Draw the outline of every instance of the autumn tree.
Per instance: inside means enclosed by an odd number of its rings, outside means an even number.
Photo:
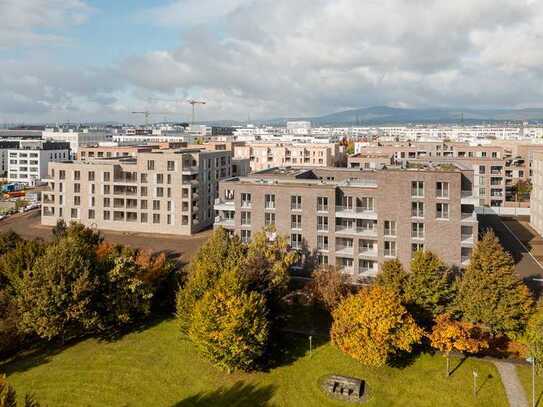
[[[25,271],[31,270],[35,262],[44,252],[46,247],[44,243],[38,240],[19,240],[11,249],[3,254],[0,258],[0,281],[4,280],[6,289],[15,296],[17,290],[21,289],[21,282]]]
[[[231,237],[226,230],[222,228],[217,228],[196,254],[188,266],[186,274],[186,280],[183,288],[179,290],[176,300],[177,306],[177,315],[181,320],[190,319],[194,307],[197,301],[203,297],[205,293],[213,287],[223,272],[230,271],[239,271],[244,261],[244,249],[242,244],[238,237]]]
[[[452,276],[450,271],[441,260],[438,256],[428,251],[417,251],[414,256],[410,264],[410,272],[404,282],[403,297],[404,302],[417,321],[425,325],[430,324],[434,316],[443,312],[449,303],[453,295],[452,284]]]
[[[267,345],[269,330],[265,296],[255,291],[248,291],[235,272],[229,271],[224,273],[215,286],[204,294],[203,298],[196,303],[188,332],[189,336],[199,351],[216,365],[230,372],[237,369],[246,371],[254,368],[258,360],[262,355]]]
[[[450,376],[450,353],[454,351],[472,353],[476,353],[489,347],[488,343],[482,334],[482,332],[478,327],[471,323],[455,320],[448,314],[441,314],[436,317],[435,324],[429,337],[432,346],[444,354],[447,360],[446,369],[446,375]]]
[[[527,324],[525,334],[525,341],[527,344],[530,352],[530,356],[534,358],[535,364],[539,371],[541,371],[543,366],[543,302],[540,301],[535,312],[531,316]]]
[[[333,321],[331,332],[332,342],[342,351],[365,364],[372,366],[381,366],[400,350],[410,351],[412,346],[421,340],[423,332],[402,304],[394,291],[390,289],[374,285],[344,299],[332,313]]]
[[[311,282],[309,288],[312,295],[316,300],[320,304],[329,311],[331,311],[348,295],[349,291],[346,275],[333,266],[322,266],[313,273]]]
[[[456,299],[456,305],[466,321],[482,324],[488,328],[492,334],[504,333],[514,337],[522,333],[525,327],[533,305],[533,301],[527,287],[515,274],[514,264],[510,255],[504,251],[493,231],[488,231],[476,245],[471,256],[470,263],[458,284],[458,293]]]
[[[383,263],[381,269],[377,275],[375,283],[381,287],[388,288],[395,292],[400,298],[403,298],[404,290],[404,286],[408,277],[408,273],[404,270],[403,266],[399,260],[395,259],[392,260],[388,260]]]

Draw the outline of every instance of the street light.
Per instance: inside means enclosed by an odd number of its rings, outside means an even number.
[[[478,374],[476,370],[473,370],[473,393],[474,397],[476,397],[477,391],[477,380]]]
[[[532,407],[535,407],[536,403],[535,402],[535,358],[532,356],[526,359],[532,366]]]
[[[309,351],[311,357],[312,354],[312,337],[310,334],[309,339]]]

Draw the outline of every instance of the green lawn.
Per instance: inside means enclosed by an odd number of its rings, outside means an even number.
[[[348,404],[328,400],[318,388],[317,381],[323,375],[334,373],[356,376],[367,380],[370,393],[369,406],[506,406],[505,394],[495,368],[491,364],[466,360],[449,379],[444,377],[444,359],[440,356],[423,355],[412,364],[403,368],[369,369],[344,355],[327,343],[318,346],[310,357],[305,351],[307,344],[305,338],[284,336],[283,340],[290,345],[281,353],[282,364],[266,373],[229,375],[216,369],[198,355],[190,342],[178,332],[175,320],[166,320],[142,331],[130,334],[115,342],[105,342],[94,339],[89,339],[45,356],[30,356],[8,363],[0,364],[0,371],[4,370],[21,397],[24,393],[32,390],[39,401],[48,406],[284,406],[344,406]],[[476,401],[472,395],[472,368],[479,371],[479,390]],[[459,359],[453,359],[452,367],[459,363]]]
[[[523,366],[517,366],[518,375],[523,385],[530,407],[532,404],[532,373],[531,366],[527,365]],[[543,407],[543,375],[536,375],[536,379],[535,381],[536,385],[535,392],[536,406]]]

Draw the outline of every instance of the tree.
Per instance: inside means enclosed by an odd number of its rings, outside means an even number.
[[[332,342],[341,350],[352,357],[370,366],[381,366],[400,350],[410,351],[412,346],[421,340],[423,333],[422,329],[418,327],[414,320],[401,303],[397,295],[391,289],[374,285],[346,298],[332,313],[333,321],[331,332]]]
[[[400,261],[396,259],[390,260],[384,262],[379,273],[377,275],[375,283],[381,287],[388,288],[395,292],[400,298],[404,298],[403,297],[404,286],[408,277],[408,273],[404,269]]]
[[[310,290],[313,296],[322,306],[329,311],[331,311],[346,297],[349,292],[345,274],[333,266],[323,266],[313,273],[313,278],[310,284]]]
[[[103,303],[105,307],[103,318],[105,325],[103,328],[113,328],[117,330],[136,321],[146,316],[150,313],[154,290],[151,284],[144,281],[142,277],[145,271],[140,268],[132,257],[128,256],[116,257],[114,266],[107,273],[103,297]]]
[[[433,317],[443,312],[450,301],[453,295],[451,280],[452,280],[450,271],[436,255],[428,251],[417,251],[414,256],[410,264],[410,272],[404,282],[404,291],[403,296],[404,302],[410,311],[420,323],[427,325],[431,323]]]
[[[504,251],[493,231],[488,231],[476,245],[471,256],[470,263],[459,282],[456,306],[463,315],[463,319],[475,323],[479,323],[487,327],[493,335],[500,333],[504,333],[514,337],[519,335],[523,332],[532,308],[533,302],[528,289],[525,285],[515,274],[514,264],[510,255]]]
[[[98,326],[99,316],[94,307],[95,300],[100,288],[100,280],[95,274],[95,266],[96,262],[95,249],[77,237],[68,236],[47,247],[44,254],[36,261],[32,270],[24,272],[22,280],[21,289],[16,298],[17,306],[21,315],[20,328],[23,332],[35,334],[43,338],[51,339],[56,337],[77,336],[94,329]]]
[[[195,306],[189,330],[189,336],[199,351],[207,358],[220,367],[230,372],[236,369],[247,371],[254,368],[258,359],[263,355],[268,342],[269,328],[267,317],[266,301],[263,295],[254,291],[247,291],[235,272],[230,271],[225,273],[217,283],[215,287],[208,291]]]
[[[55,225],[52,229],[51,232],[55,239],[59,239],[65,237],[67,231],[67,227],[66,222],[62,219],[58,219]]]
[[[543,302],[540,301],[535,312],[532,315],[528,321],[525,333],[525,341],[527,344],[532,358],[534,358],[535,364],[539,371],[542,371],[543,361]]]
[[[31,270],[36,261],[44,252],[45,248],[45,244],[38,240],[19,240],[13,248],[0,257],[0,281],[4,280],[7,288],[11,294],[15,294],[21,287],[21,282],[25,271]]]
[[[446,375],[450,376],[450,352],[453,351],[475,353],[489,347],[488,343],[482,335],[482,331],[478,327],[473,324],[452,319],[449,314],[441,314],[437,316],[432,332],[429,336],[432,347],[444,353],[447,359],[446,371]]]
[[[20,315],[17,309],[14,297],[5,289],[0,290],[0,355],[6,355],[11,352],[19,350],[23,337],[19,331],[17,326],[20,319]]]
[[[1,375],[0,378],[0,407],[17,407],[17,400],[16,393],[12,386],[7,382],[5,375]],[[36,402],[31,395],[26,395],[23,406],[26,407],[39,407],[39,403]]]
[[[238,237],[232,237],[222,228],[218,228],[199,250],[187,268],[187,276],[184,287],[178,292],[176,300],[178,317],[183,320],[191,317],[193,309],[197,301],[203,297],[205,293],[215,285],[221,274],[227,271],[234,270],[239,271],[244,261],[244,250],[243,245]]]
[[[3,255],[9,251],[15,248],[16,244],[22,240],[19,235],[12,230],[7,231],[7,232],[0,234],[0,255]]]

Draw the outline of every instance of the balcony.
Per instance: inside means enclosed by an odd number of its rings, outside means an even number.
[[[114,177],[114,183],[134,184],[136,183],[138,183],[138,179],[137,177],[125,176],[120,176],[118,177]]]
[[[223,210],[234,211],[235,209],[235,204],[234,200],[221,200],[220,198],[216,198],[218,199],[215,199],[214,208],[216,210]]]
[[[362,277],[375,277],[377,274],[377,268],[373,267],[365,267],[359,266],[359,276]]]
[[[214,225],[217,226],[230,227],[234,227],[235,225],[235,220],[232,218],[226,218],[222,216],[216,216],[214,221]]]
[[[468,256],[461,256],[461,265],[465,267],[468,266],[470,261],[470,257]]]
[[[474,196],[473,191],[462,191],[461,194],[461,204],[468,205],[473,205],[478,206],[477,198]]]
[[[461,235],[461,245],[467,247],[472,247],[474,244],[474,238],[473,234],[465,234]]]
[[[365,249],[366,250],[362,249],[359,252],[359,257],[364,257],[377,258],[378,256],[378,250],[376,249],[369,250]]]
[[[183,167],[181,173],[182,171],[182,175],[196,175],[200,172],[199,171],[198,167],[192,166],[188,167]]]
[[[461,213],[461,222],[464,223],[475,223],[478,221],[477,218],[477,214],[474,212],[470,213]]]
[[[340,225],[336,225],[336,234],[340,234],[355,235],[365,237],[377,237],[377,229],[370,229],[361,227],[357,227],[353,226],[352,227]]]
[[[336,255],[343,256],[347,256],[352,257],[353,255],[353,246],[337,246],[336,249]]]
[[[376,220],[377,218],[377,212],[364,208],[358,207],[354,207],[336,206],[336,217],[345,218],[367,219]]]

